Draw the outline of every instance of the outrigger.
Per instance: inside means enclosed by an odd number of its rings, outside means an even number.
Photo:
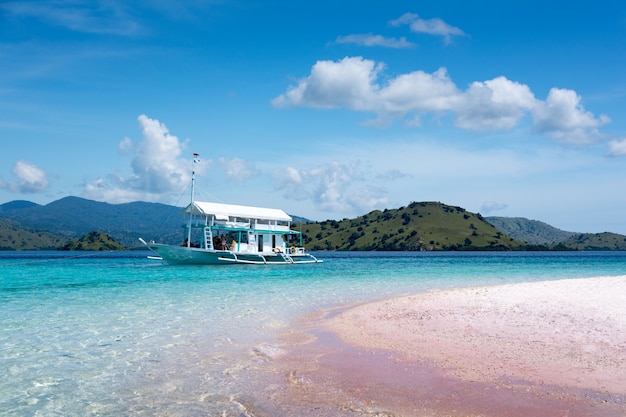
[[[208,202],[194,201],[195,169],[192,173],[191,202],[183,211],[188,217],[186,238],[182,246],[171,245],[140,240],[145,246],[158,255],[157,259],[161,259],[170,264],[256,264],[270,265],[316,263],[323,262],[307,252],[303,246],[301,232],[291,230],[292,217],[280,209],[276,209]],[[198,159],[198,154],[194,154],[194,166]]]

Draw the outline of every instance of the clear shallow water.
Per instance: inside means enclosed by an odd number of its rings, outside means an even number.
[[[434,289],[554,279],[617,275],[626,275],[626,252],[520,253],[318,253],[324,264],[265,267],[261,266],[194,267],[170,266],[146,259],[147,252],[98,254],[82,254],[58,252],[0,252],[0,376],[0,416],[39,415],[43,416],[136,415],[199,416],[211,415],[242,416],[314,414],[310,410],[293,408],[272,401],[272,390],[279,391],[285,377],[264,372],[279,335],[305,314],[333,306]]]

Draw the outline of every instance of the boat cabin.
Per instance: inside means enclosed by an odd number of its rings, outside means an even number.
[[[195,201],[186,208],[184,212],[189,218],[188,240],[184,246],[195,246],[207,250],[214,250],[229,251],[237,253],[250,253],[267,254],[279,252],[293,254],[302,249],[301,233],[290,229],[292,218],[284,210],[208,202]]]

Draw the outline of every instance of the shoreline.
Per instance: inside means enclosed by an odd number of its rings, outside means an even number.
[[[312,396],[311,386],[318,384],[323,392],[333,386],[334,395],[326,395],[325,400],[371,406],[394,415],[406,415],[487,416],[598,416],[609,417],[626,415],[626,276],[547,281],[434,291],[390,298],[341,309],[308,319],[308,333],[312,338],[294,349],[297,353],[285,361],[291,367],[290,380],[296,398],[303,390],[291,380],[308,380],[310,385],[306,395]]]

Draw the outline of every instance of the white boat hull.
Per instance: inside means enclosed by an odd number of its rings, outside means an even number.
[[[268,264],[272,265],[285,264],[318,263],[322,261],[309,254],[294,254],[290,255],[281,253],[248,253],[229,251],[212,250],[208,249],[152,243],[145,243],[148,248],[157,254],[165,261],[169,264],[192,265],[222,265],[245,264]]]

